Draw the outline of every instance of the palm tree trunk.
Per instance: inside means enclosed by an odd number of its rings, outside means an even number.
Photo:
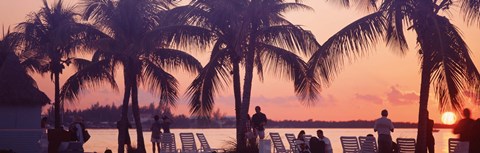
[[[418,153],[427,153],[427,145],[426,141],[427,137],[427,128],[428,118],[427,116],[428,108],[429,90],[431,82],[431,70],[432,66],[431,60],[433,55],[431,47],[436,44],[431,42],[431,38],[432,34],[430,24],[431,18],[428,16],[432,16],[434,9],[431,1],[416,1],[416,21],[414,22],[415,30],[418,36],[417,40],[421,47],[422,65],[421,87],[420,91],[419,114],[418,121],[417,138],[417,142],[415,152]]]
[[[124,93],[122,109],[122,113],[119,125],[118,125],[119,130],[118,141],[118,152],[120,153],[124,153],[124,148],[126,144],[130,150],[131,144],[130,138],[128,130],[129,126],[128,122],[128,108],[129,100],[130,96],[131,86],[128,80],[128,73],[126,69],[124,71],[124,79],[125,89]]]
[[[233,56],[233,79],[234,85],[233,83],[234,90],[235,104],[236,124],[236,129],[237,139],[236,137],[237,143],[237,148],[238,152],[244,151],[246,148],[246,140],[244,134],[244,128],[245,124],[242,124],[243,122],[241,114],[242,107],[241,92],[240,74],[239,65],[239,60],[237,56]]]
[[[427,122],[428,118],[427,117],[429,92],[430,84],[430,76],[431,74],[429,70],[430,70],[430,63],[424,58],[422,61],[422,74],[421,85],[420,94],[419,115],[418,121],[417,138],[417,143],[415,151],[417,153],[426,153],[427,151],[426,143],[427,131]]]
[[[54,76],[55,82],[54,80],[55,86],[55,100],[54,104],[55,110],[55,129],[63,129],[61,124],[60,107],[60,100],[59,96],[60,90],[59,76],[59,72],[58,71],[54,71]]]
[[[132,93],[132,110],[134,117],[136,126],[137,138],[137,152],[140,153],[146,153],[142,127],[139,110],[138,97],[138,87],[136,79],[136,77],[135,75],[130,78],[132,82],[132,87],[131,85]]]
[[[242,111],[241,115],[243,123],[243,125],[247,124],[244,122],[249,111],[250,102],[252,86],[253,75],[254,61],[255,53],[256,37],[257,37],[255,28],[258,26],[255,21],[255,19],[252,19],[252,27],[249,39],[248,48],[245,59],[246,61],[245,75],[242,102]],[[243,141],[247,142],[244,138]]]

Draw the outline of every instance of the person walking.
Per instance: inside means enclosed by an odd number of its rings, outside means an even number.
[[[468,153],[471,139],[472,131],[473,131],[472,128],[474,124],[474,120],[471,117],[471,111],[467,108],[463,110],[463,114],[464,118],[458,122],[458,124],[454,127],[453,132],[455,134],[459,134],[459,139],[460,141],[456,148],[456,153]]]
[[[161,129],[162,126],[159,120],[159,116],[157,115],[154,116],[154,121],[151,126],[150,130],[152,131],[151,139],[152,145],[152,149],[153,153],[157,152],[155,148],[157,148],[159,153],[160,151],[160,147]]]
[[[378,145],[379,153],[391,153],[392,151],[392,141],[391,132],[394,132],[394,128],[393,124],[391,120],[387,118],[388,114],[388,111],[385,109],[381,111],[381,115],[382,117],[377,119],[375,122],[374,127],[374,132],[377,132],[378,134]]]
[[[255,139],[257,136],[261,139],[264,139],[265,137],[265,126],[267,122],[267,118],[265,114],[261,112],[261,108],[258,106],[256,106],[255,109],[256,113],[252,116],[252,120],[254,131]]]
[[[333,153],[333,150],[331,142],[329,139],[330,138],[325,137],[324,134],[323,130],[317,130],[317,135],[320,141],[324,142],[325,148],[324,146],[325,150],[325,153]]]

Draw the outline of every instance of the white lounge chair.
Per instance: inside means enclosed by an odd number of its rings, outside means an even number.
[[[275,150],[274,152],[279,153],[287,153],[287,150],[286,150],[284,145],[279,134],[280,133],[272,132],[270,133],[269,134],[271,139],[274,146]]]
[[[375,137],[373,137],[359,136],[359,140],[360,144],[361,153],[376,153],[378,152],[377,145]]]
[[[194,134],[192,133],[180,133],[180,137],[182,145],[182,148],[181,153],[198,153],[198,152],[195,141]]]
[[[451,153],[455,153],[455,151],[460,141],[458,138],[449,138],[448,141],[448,152]]]
[[[343,152],[344,153],[358,153],[360,152],[360,148],[359,146],[357,137],[353,136],[341,136],[340,138],[342,146]]]
[[[298,149],[296,144],[295,141],[296,138],[294,134],[290,133],[286,133],[285,135],[290,146],[290,151],[294,153],[298,153]]]
[[[200,150],[201,153],[210,153],[214,151],[219,152],[219,151],[223,152],[227,152],[226,151],[225,149],[215,148],[211,148],[204,134],[202,133],[196,133],[198,139],[201,145]]]
[[[162,133],[161,136],[161,145],[160,152],[163,153],[178,153],[176,146],[175,137],[176,136],[172,133]]]
[[[413,153],[415,152],[415,148],[416,142],[414,138],[397,138],[397,142],[398,148],[399,153]]]

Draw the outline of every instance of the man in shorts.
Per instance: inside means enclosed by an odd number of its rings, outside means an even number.
[[[261,112],[261,108],[258,106],[256,106],[255,109],[256,113],[253,115],[252,120],[255,138],[256,137],[258,136],[260,139],[264,139],[265,137],[265,130],[264,126],[265,126],[267,122],[267,118],[265,114]]]

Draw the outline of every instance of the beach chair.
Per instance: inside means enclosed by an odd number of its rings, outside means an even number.
[[[160,152],[165,153],[178,153],[176,146],[175,137],[176,136],[172,133],[162,133],[161,136],[161,145]]]
[[[296,138],[294,134],[290,133],[286,133],[285,135],[290,146],[290,151],[294,153],[298,153],[298,149],[296,144],[295,141]]]
[[[366,136],[359,136],[360,147],[361,153],[376,153],[378,152],[377,145],[375,137],[368,138],[368,141]]]
[[[414,138],[397,138],[397,142],[398,148],[399,153],[413,153],[415,152],[415,148],[416,142]]]
[[[279,153],[287,153],[287,150],[286,150],[284,145],[279,134],[280,133],[272,132],[270,133],[269,134],[271,139],[274,147],[274,152]]]
[[[344,153],[358,153],[360,152],[360,148],[359,146],[357,137],[353,136],[341,136],[340,138],[342,146],[343,152]]]
[[[448,141],[448,153],[455,153],[455,151],[460,141],[458,138],[449,138]]]
[[[211,148],[204,134],[202,133],[196,133],[198,139],[201,145],[200,149],[200,153],[210,153],[214,151],[218,152],[222,151],[220,152],[226,152],[226,150],[224,149],[215,148]]]
[[[180,139],[182,144],[182,148],[181,153],[198,153],[198,151],[196,145],[194,135],[193,133],[180,133]]]

